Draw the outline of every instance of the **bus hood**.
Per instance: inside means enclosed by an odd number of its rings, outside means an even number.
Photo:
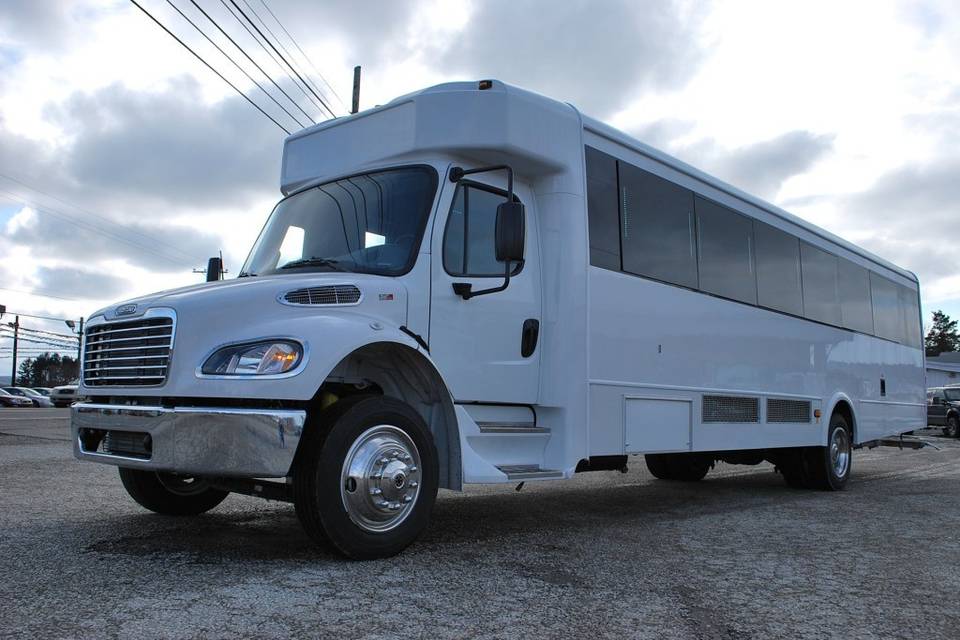
[[[391,340],[417,348],[416,342],[399,329],[407,323],[407,289],[398,279],[367,274],[339,273],[308,273],[251,277],[184,287],[128,300],[103,309],[91,316],[88,327],[104,322],[135,320],[154,310],[172,310],[175,320],[173,344],[166,380],[162,385],[83,386],[83,395],[134,395],[143,396],[308,400],[337,363],[356,348],[371,342]],[[198,368],[215,350],[226,345],[276,338],[291,339],[304,346],[304,363],[296,375],[281,379],[256,376],[217,378],[201,375]]]

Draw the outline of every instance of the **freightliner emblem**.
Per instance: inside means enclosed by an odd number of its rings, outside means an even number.
[[[117,316],[130,315],[136,312],[137,308],[137,304],[126,304],[116,307],[115,313]]]

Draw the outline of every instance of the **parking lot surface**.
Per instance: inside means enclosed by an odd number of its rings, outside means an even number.
[[[465,493],[440,492],[431,527],[415,545],[395,559],[354,563],[312,546],[300,528],[291,505],[233,495],[207,515],[184,520],[145,513],[123,492],[115,468],[74,461],[69,444],[67,410],[0,410],[0,637],[95,638],[264,637],[431,638],[446,637],[835,638],[958,638],[960,630],[960,441],[929,437],[941,450],[900,451],[888,448],[857,452],[849,489],[835,494],[788,489],[772,468],[720,465],[700,484],[658,482],[646,473],[642,458],[631,458],[631,472],[586,473],[569,482],[470,488]]]

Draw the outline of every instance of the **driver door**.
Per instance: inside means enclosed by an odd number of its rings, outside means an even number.
[[[497,206],[506,200],[506,193],[492,176],[482,175],[486,180],[463,180],[456,184],[447,182],[432,235],[430,340],[430,351],[457,402],[475,402],[533,404],[537,402],[539,386],[541,299],[539,248],[535,210],[530,191],[522,185],[515,185],[515,198],[525,205],[525,237],[524,260],[512,267],[509,286],[503,291],[478,296],[465,300],[454,292],[453,283],[470,283],[474,291],[499,286],[504,280],[504,263],[496,260],[494,234]]]

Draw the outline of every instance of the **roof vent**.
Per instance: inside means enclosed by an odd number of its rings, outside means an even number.
[[[283,299],[286,303],[296,305],[349,305],[356,304],[360,301],[361,293],[357,286],[352,285],[330,285],[299,289],[288,292],[284,295]]]

